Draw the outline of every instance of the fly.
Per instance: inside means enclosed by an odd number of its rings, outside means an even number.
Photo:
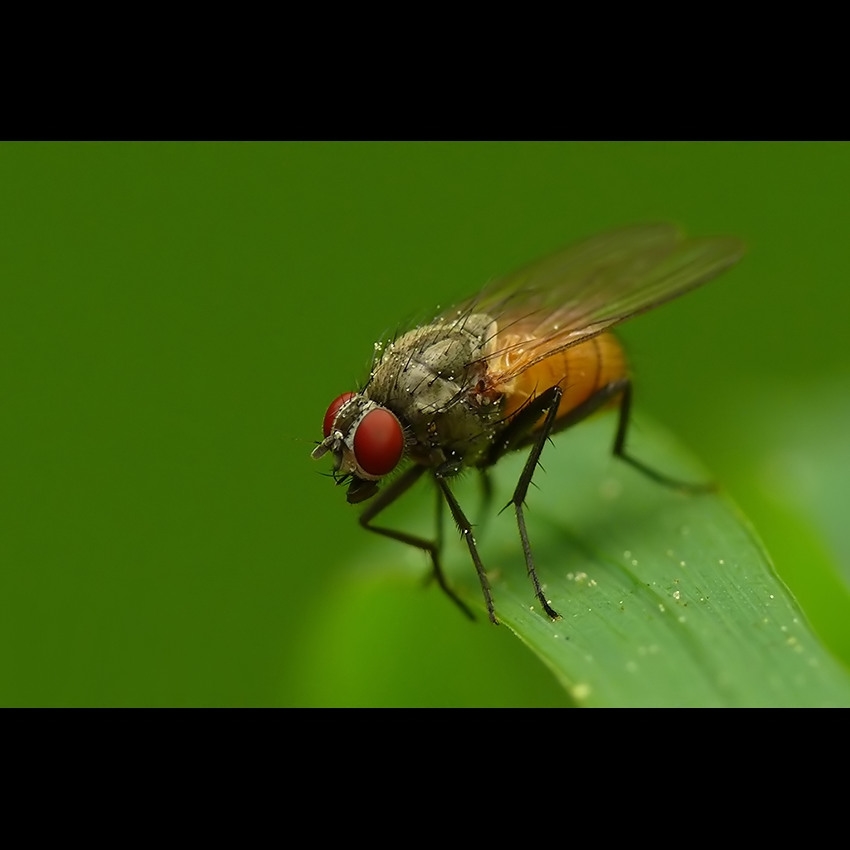
[[[332,452],[336,482],[348,484],[347,501],[354,504],[376,497],[360,516],[362,527],[428,552],[435,579],[445,593],[472,619],[473,613],[448,584],[439,560],[442,503],[447,504],[474,562],[490,621],[498,624],[491,589],[469,522],[449,485],[460,472],[473,468],[484,474],[506,453],[528,448],[528,456],[508,506],[513,505],[529,578],[543,610],[552,620],[560,617],[545,597],[535,568],[524,515],[525,498],[546,441],[553,434],[579,422],[606,405],[617,405],[619,414],[612,453],[660,483],[689,490],[706,489],[670,479],[629,455],[625,446],[633,389],[622,347],[608,329],[703,284],[742,258],[744,245],[733,237],[686,238],[671,224],[630,226],[583,240],[486,286],[479,294],[378,348],[369,379],[360,391],[343,393],[332,402],[324,416],[323,439],[311,454],[315,459]],[[438,492],[438,532],[435,540],[373,525],[373,520],[428,472]],[[408,468],[380,490],[380,482],[403,464]]]

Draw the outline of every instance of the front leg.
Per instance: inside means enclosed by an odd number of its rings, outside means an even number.
[[[426,467],[416,464],[379,493],[360,516],[359,520],[362,527],[370,531],[426,551],[431,557],[433,574],[440,587],[464,613],[468,617],[474,621],[475,616],[466,604],[451,589],[442,570],[440,559],[441,519],[438,512],[438,522],[437,539],[433,541],[401,531],[371,525],[372,521],[378,514],[404,494],[422,475],[426,471]]]

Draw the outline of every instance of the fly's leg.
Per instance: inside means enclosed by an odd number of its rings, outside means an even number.
[[[632,386],[630,380],[625,379],[610,384],[598,392],[603,393],[610,387],[620,387],[611,395],[621,394],[620,400],[618,425],[613,450],[613,454],[625,461],[655,481],[669,487],[690,493],[703,493],[715,491],[716,487],[713,483],[691,483],[677,480],[655,470],[625,452],[626,435],[630,421],[630,413],[632,398]]]
[[[619,420],[612,453],[659,483],[687,492],[698,493],[714,489],[712,484],[694,484],[683,482],[660,473],[628,454],[625,449],[632,397],[632,386],[629,378],[608,383],[571,411],[556,421],[563,390],[557,385],[540,394],[514,417],[490,452],[487,465],[495,463],[503,454],[531,443],[532,447],[510,502],[505,506],[514,505],[528,573],[534,587],[535,594],[547,615],[554,619],[559,616],[545,598],[535,569],[524,516],[524,506],[526,495],[546,441],[555,430],[562,430],[581,421],[619,397]],[[537,423],[545,413],[545,419],[537,430]]]
[[[518,414],[511,423],[496,448],[499,452],[495,455],[492,462],[518,443],[522,443],[541,415],[545,414],[545,418],[539,432],[535,435],[533,445],[522,471],[511,500],[505,508],[513,503],[515,511],[529,578],[533,584],[535,595],[547,615],[554,620],[559,619],[560,615],[550,605],[544,594],[535,569],[524,516],[524,502],[544,445],[553,431],[560,401],[563,394],[561,387],[556,385],[539,395]]]
[[[666,475],[645,464],[626,452],[625,446],[630,418],[632,398],[632,381],[626,378],[611,382],[598,390],[591,396],[559,419],[552,430],[561,431],[587,418],[598,410],[619,397],[618,423],[612,453],[655,481],[671,488],[690,493],[705,493],[717,489],[713,483],[696,483],[684,482]],[[491,450],[487,464],[492,465],[504,454],[537,440],[537,434],[532,432],[533,427],[546,408],[547,404],[540,405],[540,400],[545,398],[551,389],[536,398],[516,415]]]
[[[443,551],[444,513],[444,500],[440,489],[437,487],[433,490],[436,497],[436,531],[434,545],[437,552],[440,553]],[[432,570],[426,578],[425,583],[428,584],[436,577],[436,570]]]
[[[389,529],[372,525],[372,521],[378,514],[404,494],[425,472],[427,468],[417,464],[413,466],[386,488],[381,490],[360,516],[359,521],[362,527],[378,534],[423,550],[430,555],[434,577],[441,588],[463,612],[469,618],[474,620],[475,616],[465,603],[455,594],[448,584],[440,563],[440,545],[442,537],[441,507],[438,508],[438,526],[436,542],[397,530]],[[492,611],[492,602],[487,608]]]
[[[491,588],[472,533],[472,526],[450,489],[444,477],[437,472],[435,476],[435,480],[443,496],[448,504],[456,525],[467,545],[477,572],[488,613],[489,620],[498,626],[499,622],[495,615]]]

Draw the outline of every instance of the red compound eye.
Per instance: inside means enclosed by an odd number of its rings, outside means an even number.
[[[323,426],[323,435],[327,438],[330,434],[332,428],[337,414],[342,406],[350,399],[356,395],[352,392],[346,392],[337,397],[330,405],[324,417]]]
[[[368,474],[378,476],[386,475],[398,464],[404,449],[404,437],[402,428],[397,418],[389,411],[383,408],[374,408],[360,422],[354,435],[353,446],[355,458],[360,467]]]

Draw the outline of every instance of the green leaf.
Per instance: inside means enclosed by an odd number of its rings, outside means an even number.
[[[850,706],[850,675],[818,639],[744,517],[721,488],[717,494],[688,495],[660,485],[611,455],[614,418],[603,415],[556,436],[545,448],[527,500],[526,518],[537,570],[550,602],[563,618],[553,622],[541,612],[527,576],[513,510],[497,511],[510,497],[525,460],[524,451],[505,458],[494,469],[495,500],[485,517],[476,475],[464,476],[453,489],[469,517],[490,579],[500,626],[490,625],[468,549],[447,524],[444,536],[444,567],[455,589],[480,615],[472,625],[432,581],[426,589],[418,585],[428,572],[426,555],[415,548],[362,532],[362,545],[322,592],[322,614],[299,642],[301,667],[294,676],[301,684],[297,704],[316,705],[809,706]],[[640,417],[629,430],[629,452],[660,471],[686,481],[707,482],[711,476],[665,432]],[[380,516],[382,525],[434,537],[434,496],[432,484],[425,480]],[[547,667],[563,690],[549,688],[541,675]],[[531,653],[515,653],[512,638],[514,634]]]
[[[726,495],[687,495],[660,485],[610,455],[612,420],[603,416],[559,436],[545,450],[528,501],[527,519],[536,566],[548,598],[563,619],[553,622],[540,611],[528,582],[511,508],[476,534],[489,574],[499,620],[544,661],[577,704],[601,706],[798,706],[850,705],[850,676],[819,642],[795,600],[777,575],[756,536]],[[693,481],[707,480],[707,474],[666,434],[645,424],[630,431],[630,452],[665,473]],[[448,537],[446,561],[463,597],[484,611],[468,555]],[[525,458],[522,454],[503,459],[498,468],[498,500],[507,501]],[[474,514],[469,497],[463,503]]]

